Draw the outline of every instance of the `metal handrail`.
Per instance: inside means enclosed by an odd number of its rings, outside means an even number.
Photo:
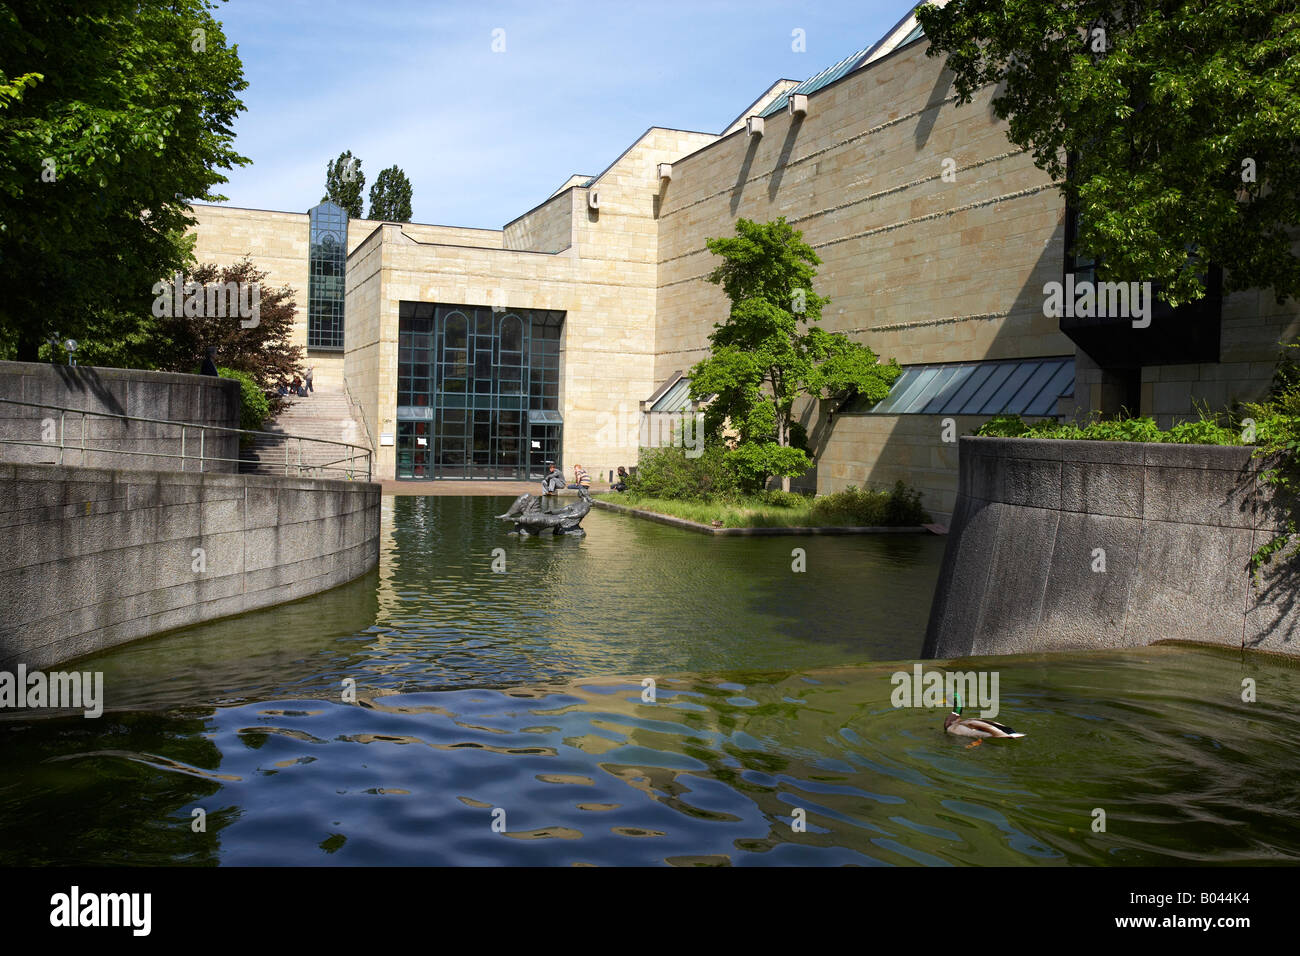
[[[305,472],[319,471],[332,465],[347,461],[350,465],[343,470],[349,480],[356,480],[364,461],[365,481],[370,481],[372,472],[372,453],[370,449],[350,443],[283,434],[103,412],[56,405],[0,398],[0,403],[59,412],[58,443],[0,438],[0,444],[59,449],[59,465],[64,464],[65,451],[79,451],[84,456],[87,452],[180,460],[182,473],[186,462],[195,461],[202,473],[207,462],[244,463],[249,459],[206,456],[206,432],[213,431],[253,436],[254,442],[259,438],[285,442],[285,475],[290,474],[290,469],[295,468],[300,476]],[[181,454],[87,446],[86,415],[121,421],[173,426],[180,428]],[[302,463],[302,445],[304,441],[348,449],[347,457],[324,463]],[[82,415],[80,444],[69,446],[67,442],[66,417],[69,413]],[[187,432],[191,428],[199,431],[199,455],[187,455]],[[291,465],[289,459],[289,444],[292,440],[298,443],[297,464]]]

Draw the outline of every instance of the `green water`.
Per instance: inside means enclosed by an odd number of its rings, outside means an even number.
[[[138,643],[79,662],[78,669],[103,671],[109,712],[99,720],[7,714],[0,722],[0,863],[900,864],[1009,864],[1295,863],[1300,857],[1300,789],[1293,772],[1300,670],[1283,660],[1168,645],[1134,651],[971,660],[960,669],[998,672],[1000,719],[1028,736],[974,747],[942,731],[944,708],[892,707],[893,676],[918,655],[944,540],[917,536],[715,539],[597,511],[588,516],[586,539],[512,539],[493,518],[509,501],[483,498],[385,498],[381,566],[376,573],[326,595]],[[1242,702],[1243,678],[1256,681],[1258,701]],[[357,704],[340,699],[344,679],[356,683]],[[792,571],[793,548],[805,549],[806,572]],[[207,813],[206,833],[191,830],[194,810]]]

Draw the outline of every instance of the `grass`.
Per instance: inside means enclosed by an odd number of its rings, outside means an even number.
[[[901,525],[914,526],[929,522],[930,516],[922,512],[906,514],[903,520],[890,520],[884,512],[884,503],[889,497],[888,493],[861,492],[859,498],[874,494],[880,498],[880,507],[835,507],[842,500],[836,496],[815,499],[807,498],[791,505],[775,505],[755,497],[746,497],[715,503],[676,500],[611,493],[595,495],[596,499],[708,525],[719,519],[724,528],[817,527],[847,527]]]

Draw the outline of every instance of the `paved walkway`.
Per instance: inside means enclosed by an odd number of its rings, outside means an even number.
[[[444,480],[424,481],[387,479],[382,481],[382,493],[387,495],[440,496],[502,496],[515,497],[523,493],[541,494],[541,481],[479,480]],[[608,489],[606,485],[593,483],[591,490],[594,494]],[[576,497],[577,491],[561,491],[560,495]]]

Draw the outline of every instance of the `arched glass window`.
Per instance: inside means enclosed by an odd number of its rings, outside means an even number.
[[[438,377],[441,384],[441,390],[450,393],[464,393],[468,390],[469,368],[469,318],[461,311],[452,311],[443,315],[441,323],[442,327],[442,346]]]
[[[501,320],[499,336],[501,358],[499,362],[503,365],[522,365],[524,331],[522,321],[517,315],[507,314]]]
[[[444,319],[444,341],[448,350],[458,350],[467,348],[468,319],[463,313],[456,311],[446,315]]]

